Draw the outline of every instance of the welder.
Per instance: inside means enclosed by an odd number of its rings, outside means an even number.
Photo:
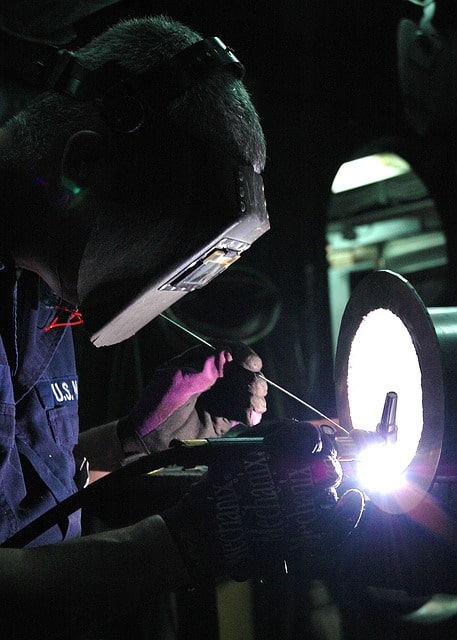
[[[13,22],[11,13],[1,23],[2,73],[31,87],[26,103],[0,130],[2,233],[1,247],[0,364],[0,537],[3,542],[32,520],[75,492],[75,456],[88,458],[94,479],[151,452],[167,448],[174,438],[219,437],[235,424],[258,425],[265,410],[266,383],[260,376],[261,358],[245,345],[219,345],[215,350],[195,349],[161,366],[127,417],[86,431],[78,442],[78,389],[70,325],[83,321],[95,346],[113,345],[130,337],[178,297],[205,283],[234,260],[269,227],[260,176],[265,163],[265,143],[257,115],[242,82],[243,67],[229,48],[217,38],[204,39],[183,25],[163,17],[133,19],[119,23],[76,51],[55,48]],[[318,514],[336,503],[335,490],[342,476],[335,454],[312,425],[292,426],[284,449],[284,437],[273,434],[252,459],[215,470],[173,509],[127,528],[80,537],[79,513],[57,523],[25,549],[0,548],[0,629],[4,637],[66,638],[135,608],[153,594],[202,580],[215,572],[243,579],[263,572],[273,554],[276,563],[296,564],[308,548],[314,552],[329,521]],[[258,490],[269,497],[271,511],[258,501]],[[230,516],[226,504],[216,496],[229,495]]]

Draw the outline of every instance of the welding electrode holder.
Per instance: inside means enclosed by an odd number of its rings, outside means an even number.
[[[96,494],[108,488],[112,489],[120,486],[123,481],[139,475],[152,472],[164,467],[175,466],[186,468],[202,466],[208,467],[222,460],[226,464],[240,459],[262,446],[264,437],[228,437],[191,440],[173,440],[170,448],[164,451],[152,453],[133,462],[89,485],[61,502],[16,533],[0,546],[20,548],[26,546],[50,528],[63,521],[72,513],[90,504]],[[387,396],[381,421],[374,432],[353,429],[347,437],[334,437],[337,455],[340,461],[357,459],[362,449],[370,444],[383,444],[396,437],[395,417],[396,409],[396,395],[392,392]],[[322,426],[323,433],[329,434]]]
[[[397,393],[390,391],[386,395],[381,419],[375,431],[371,431],[358,429],[352,429],[347,436],[339,436],[335,435],[335,430],[327,425],[321,427],[327,435],[333,436],[329,432],[329,428],[334,432],[333,437],[334,444],[337,451],[337,456],[340,461],[350,461],[357,460],[364,449],[376,445],[380,445],[395,444],[397,437],[396,415],[398,398]]]
[[[398,398],[396,392],[390,390],[386,395],[381,418],[375,431],[352,429],[347,436],[337,436],[334,427],[327,425],[321,425],[320,430],[332,439],[337,451],[337,457],[339,461],[348,461],[357,460],[363,450],[373,445],[395,444],[397,437],[396,415]],[[249,453],[254,449],[262,445],[263,437],[228,437],[199,440],[172,441],[170,446],[175,449],[177,464],[186,468],[202,465],[208,466],[217,462],[217,457],[221,456],[225,462],[238,459]]]

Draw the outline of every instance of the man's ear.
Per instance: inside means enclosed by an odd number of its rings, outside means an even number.
[[[61,168],[62,174],[62,181],[65,187],[77,194],[83,189],[94,187],[103,187],[109,177],[109,167],[112,163],[112,148],[101,135],[91,130],[81,130],[70,136],[66,143],[62,158]]]

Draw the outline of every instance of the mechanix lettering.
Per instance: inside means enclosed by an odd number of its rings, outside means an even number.
[[[233,535],[233,532],[225,532],[219,534],[219,541],[224,553],[224,558],[232,563],[241,562],[247,554],[248,549],[244,534],[242,531],[238,531],[238,535]]]
[[[215,509],[216,531],[218,539],[222,549],[225,560],[230,563],[235,564],[244,560],[248,553],[248,546],[246,541],[242,524],[240,509],[236,493],[231,486],[227,484],[222,485],[212,484]]]
[[[293,551],[299,550],[310,541],[315,541],[316,534],[315,532],[318,516],[314,499],[314,484],[311,470],[309,466],[305,466],[300,469],[294,469],[289,471],[289,488],[293,510],[288,518],[289,530],[289,548]]]
[[[279,502],[276,496],[274,499],[260,500],[254,502],[251,507],[248,507],[252,512],[254,509],[259,519],[260,519],[271,526],[276,522],[274,521],[280,520],[281,515],[281,511],[279,507]]]
[[[253,482],[254,480],[259,481],[271,479],[271,475],[269,467],[265,457],[265,453],[261,451],[259,452],[256,451],[249,455],[245,459],[245,470],[249,475],[250,482]]]
[[[282,514],[277,493],[268,463],[264,452],[254,452],[251,456],[247,456],[245,460],[245,467],[246,475],[250,488],[249,494],[252,499],[252,503],[246,510],[250,512],[252,520],[251,532],[259,542],[264,542],[281,539],[284,534],[284,526],[282,518]]]
[[[300,513],[315,512],[314,487],[312,476],[310,469],[305,468],[300,470],[291,470],[289,477],[289,486],[295,508],[296,513]]]
[[[274,514],[274,518],[270,521],[262,518],[262,514],[256,511],[255,514],[255,525],[249,529],[251,533],[255,538],[257,542],[269,542],[275,540],[279,540],[283,539],[285,533],[283,523],[278,521],[279,510]]]
[[[306,489],[309,493],[313,493],[314,484],[311,469],[309,465],[305,465],[300,469],[294,468],[289,470],[289,478],[292,485],[297,485],[301,487]]]
[[[262,498],[275,498],[276,494],[276,493],[275,489],[271,486],[271,482],[270,481],[269,486],[265,486],[264,488],[258,488],[254,489],[251,491],[251,495],[255,498],[261,499]]]

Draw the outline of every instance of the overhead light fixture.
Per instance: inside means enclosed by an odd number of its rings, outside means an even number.
[[[396,154],[384,152],[386,153],[378,153],[349,161],[341,165],[333,181],[331,188],[332,193],[335,194],[378,182],[393,178],[411,171],[411,167],[408,162]]]

